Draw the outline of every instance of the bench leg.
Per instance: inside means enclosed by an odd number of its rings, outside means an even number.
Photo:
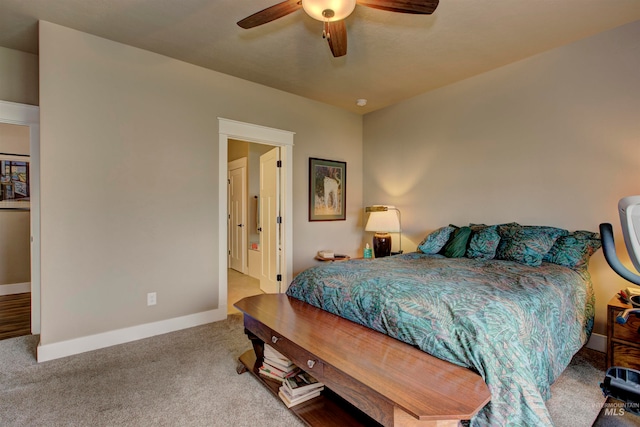
[[[259,338],[251,332],[245,328],[245,332],[252,344],[256,357],[256,361],[253,370],[255,373],[259,373],[259,369],[262,365],[264,360],[264,342]]]

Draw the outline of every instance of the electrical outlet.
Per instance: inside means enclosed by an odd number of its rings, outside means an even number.
[[[147,305],[149,306],[156,305],[157,301],[157,296],[156,292],[152,292],[147,294]]]

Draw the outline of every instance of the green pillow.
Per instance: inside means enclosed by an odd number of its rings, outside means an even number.
[[[470,227],[465,226],[455,230],[453,236],[447,243],[443,248],[441,253],[445,256],[449,258],[455,258],[462,257],[466,254],[467,246],[472,231]]]

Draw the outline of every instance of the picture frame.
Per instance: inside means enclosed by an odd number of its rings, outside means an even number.
[[[317,158],[309,158],[309,221],[337,221],[346,219],[346,178],[347,166],[346,162],[337,161]]]
[[[0,153],[0,209],[19,209],[26,210],[30,209],[30,156]]]

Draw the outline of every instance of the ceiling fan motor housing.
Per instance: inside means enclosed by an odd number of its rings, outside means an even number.
[[[306,13],[313,18],[320,21],[328,21],[330,22],[344,19],[352,13],[356,5],[356,0],[302,0],[302,6]]]

